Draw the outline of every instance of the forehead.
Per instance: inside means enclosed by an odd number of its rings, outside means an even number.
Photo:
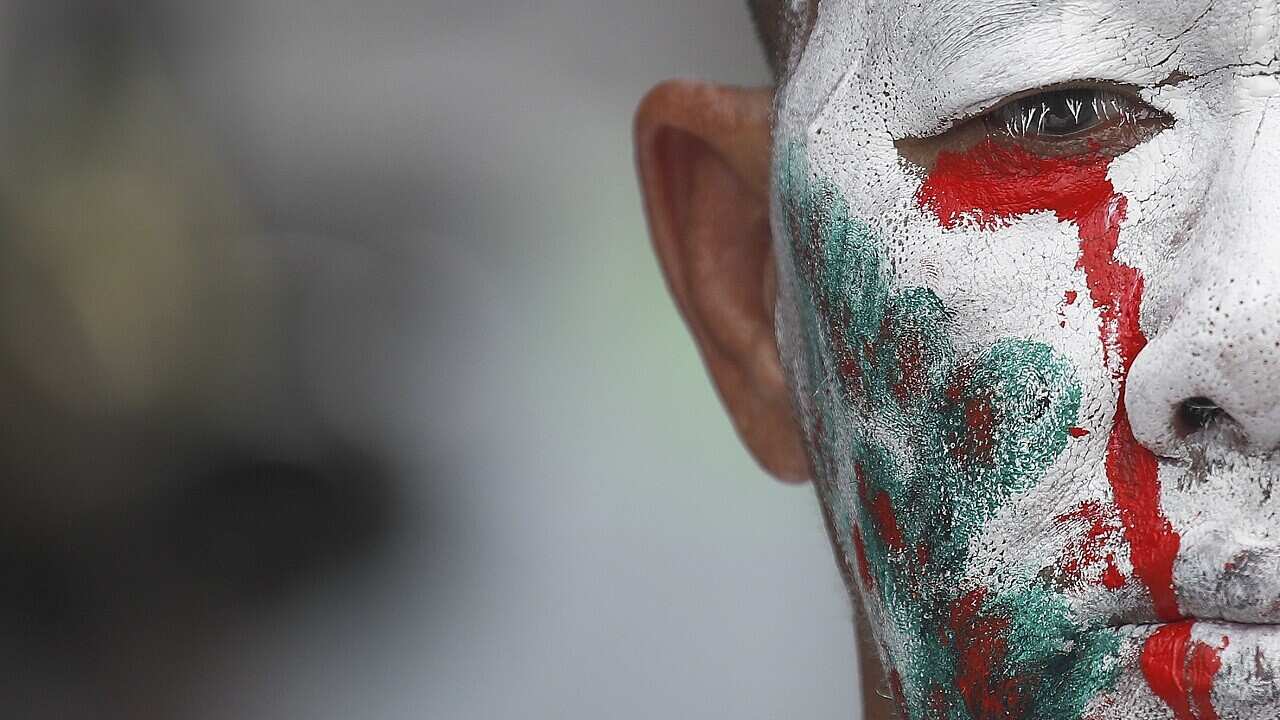
[[[816,92],[834,93],[837,83],[861,80],[883,86],[884,110],[891,110],[903,135],[929,131],[944,118],[968,112],[1014,92],[1071,80],[1100,80],[1150,86],[1170,78],[1204,75],[1223,68],[1255,66],[1270,72],[1280,49],[1277,37],[1278,8],[1276,2],[1214,2],[1210,0],[904,0],[823,0],[811,45],[817,46],[805,61],[838,66],[842,71],[825,73],[826,87],[811,88]]]
[[[1028,32],[1042,39],[1075,40],[1087,39],[1114,44],[1152,41],[1166,49],[1185,46],[1194,53],[1244,51],[1261,41],[1263,46],[1272,47],[1279,10],[1274,0],[1221,2],[1210,0],[928,0],[889,0],[883,3],[866,0],[825,0],[820,4],[836,11],[836,18],[857,10],[868,17],[878,37],[896,45],[914,45],[944,61],[950,56],[1021,41]],[[1010,65],[1019,62],[1017,57],[1006,57]],[[1157,56],[1161,48],[1150,48]],[[1238,52],[1231,60],[1240,60]]]

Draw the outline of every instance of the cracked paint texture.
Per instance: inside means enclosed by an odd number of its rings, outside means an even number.
[[[998,0],[917,3],[825,0],[810,39],[779,88],[775,134],[773,219],[780,274],[779,340],[807,438],[820,498],[856,596],[867,610],[899,711],[910,720],[1223,720],[1280,715],[1280,500],[1273,491],[1280,467],[1280,245],[1274,238],[1280,219],[1280,6],[1273,2],[1146,0],[1033,3]],[[1123,151],[1048,158],[1013,147],[978,146],[939,155],[927,168],[904,160],[896,142],[937,136],[1013,97],[1064,83],[1105,83],[1124,88],[1174,120],[1159,134]],[[1188,399],[1210,399],[1222,421],[1187,430],[1175,410]]]
[[[801,150],[785,154],[778,175],[791,248],[808,290],[810,368],[836,378],[835,403],[823,408],[823,428],[855,425],[852,436],[843,440],[820,429],[812,439],[813,454],[829,466],[852,465],[855,486],[826,485],[821,492],[857,494],[857,512],[836,518],[838,540],[847,554],[856,555],[866,591],[877,594],[894,631],[911,650],[893,659],[902,710],[908,718],[1078,718],[1090,700],[1111,683],[1118,640],[1107,632],[1077,627],[1064,603],[1038,581],[1000,594],[966,582],[964,571],[970,541],[981,526],[1007,498],[1036,484],[1052,461],[1065,449],[1079,415],[1080,389],[1070,365],[1044,344],[1013,338],[1001,339],[973,357],[962,358],[949,339],[947,310],[930,289],[892,287],[876,234],[866,223],[850,217],[847,204],[832,183],[810,175]]]

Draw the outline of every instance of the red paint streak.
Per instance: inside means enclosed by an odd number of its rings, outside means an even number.
[[[1127,584],[1127,580],[1123,574],[1118,568],[1115,563],[1115,559],[1113,554],[1108,554],[1106,559],[1107,565],[1101,579],[1103,586],[1111,590],[1118,590],[1122,588]]]
[[[891,551],[898,552],[905,550],[906,545],[900,525],[890,497],[885,491],[875,491],[873,498],[867,482],[865,471],[860,464],[855,466],[855,474],[857,479],[859,496],[864,506],[868,508],[879,535]]]
[[[1099,503],[1091,501],[1083,503],[1075,510],[1056,518],[1058,523],[1087,523],[1087,528],[1078,546],[1074,549],[1074,553],[1064,558],[1060,563],[1059,570],[1066,578],[1080,582],[1085,581],[1085,571],[1105,562],[1105,568],[1099,576],[1088,582],[1095,582],[1113,590],[1118,589],[1126,584],[1126,579],[1116,566],[1113,554],[1104,552],[1122,531],[1111,513],[1105,511]]]
[[[856,562],[859,574],[863,582],[864,589],[869,592],[873,590],[875,585],[866,554],[865,546],[862,534],[860,528],[855,527],[853,539],[854,543]]]
[[[925,386],[923,352],[921,345],[923,339],[918,336],[913,336],[902,341],[898,349],[899,376],[892,389],[901,405],[906,405],[913,391]]]
[[[1173,711],[1175,720],[1218,720],[1218,715],[1213,707],[1211,697],[1215,678],[1221,667],[1220,650],[1201,642],[1190,642],[1194,621],[1184,621],[1160,627],[1145,643],[1141,657],[1141,666],[1149,686]],[[1224,637],[1224,650],[1228,641]]]
[[[1060,319],[1059,324],[1061,328],[1066,328],[1068,323],[1065,310],[1065,307],[1074,305],[1078,299],[1078,292],[1074,290],[1067,290],[1064,295],[1064,304],[1059,310],[1059,315]]]
[[[878,527],[881,536],[891,551],[898,552],[904,550],[906,546],[900,526],[889,495],[882,491],[878,491],[870,506],[871,513]]]
[[[985,229],[993,229],[1007,224],[1011,218],[1042,211],[1054,211],[1061,221],[1077,220],[1086,213],[1109,202],[1113,195],[1110,183],[1106,181],[1107,160],[1099,156],[1068,158],[1047,158],[1034,155],[1016,146],[1002,145],[988,141],[962,153],[942,153],[916,197],[919,205],[933,212],[945,228],[953,228],[968,220]]]
[[[1182,618],[1173,582],[1173,564],[1179,550],[1181,540],[1160,508],[1160,488],[1157,476],[1157,463],[1153,454],[1133,438],[1122,396],[1117,409],[1116,423],[1108,446],[1107,471],[1129,544],[1134,573],[1147,587],[1151,595],[1157,618],[1166,622]]]
[[[861,380],[861,367],[858,356],[852,351],[845,337],[841,323],[828,321],[827,326],[833,349],[837,359],[837,371],[841,380],[846,388],[857,388]],[[825,307],[819,310],[824,317],[830,317]],[[822,305],[826,305],[825,300]]]
[[[950,229],[968,221],[985,230],[1000,227],[1016,216],[1051,210],[1060,221],[1076,223],[1080,240],[1080,256],[1076,266],[1085,272],[1090,299],[1101,315],[1100,336],[1106,366],[1117,386],[1117,407],[1108,445],[1106,470],[1130,551],[1135,576],[1148,588],[1157,617],[1168,622],[1182,617],[1173,583],[1173,564],[1181,541],[1161,509],[1156,457],[1134,439],[1124,402],[1125,383],[1131,365],[1147,341],[1138,324],[1144,286],[1140,272],[1115,260],[1121,222],[1125,218],[1127,199],[1117,194],[1107,176],[1110,158],[1097,154],[1066,158],[1039,157],[1015,146],[1004,146],[988,141],[960,154],[942,153],[916,197],[921,207],[933,211],[942,226]]]
[[[1157,696],[1173,710],[1176,720],[1197,720],[1191,707],[1188,690],[1185,685],[1185,673],[1190,637],[1194,622],[1187,621],[1161,627],[1146,641],[1141,656],[1141,667],[1148,684]]]
[[[991,398],[988,394],[966,397],[971,378],[972,368],[966,366],[951,380],[946,391],[948,399],[955,403],[962,403],[967,433],[950,448],[951,457],[959,463],[980,462],[988,465],[992,462],[995,448],[995,439],[996,411]]]
[[[952,607],[950,620],[957,660],[955,686],[972,718],[976,720],[991,720],[1023,717],[1035,690],[1034,679],[1019,675],[1009,676],[1003,673],[1009,654],[1008,633],[1012,622],[1006,617],[981,614],[981,609],[987,593],[985,589],[979,589],[960,598]]]
[[[901,718],[905,719],[909,718],[906,700],[903,688],[900,673],[896,670],[892,670],[889,677],[891,690],[895,705],[899,713]]]
[[[990,398],[986,394],[968,400],[965,405],[965,416],[968,432],[966,447],[966,454],[968,458],[987,464],[992,461],[994,452],[995,410]]]
[[[1203,643],[1196,643],[1188,663],[1187,674],[1191,679],[1189,683],[1191,699],[1200,720],[1220,720],[1212,703],[1212,692],[1214,679],[1222,666],[1220,650]]]
[[[947,696],[945,690],[941,687],[935,687],[930,694],[930,707],[931,713],[930,718],[936,718],[939,720],[949,720],[949,705]],[[905,711],[901,717],[906,720],[910,717]]]
[[[855,387],[860,377],[860,367],[856,358],[845,355],[839,360],[837,372],[848,387]]]
[[[1101,335],[1104,357],[1117,382],[1117,408],[1108,447],[1106,470],[1129,544],[1135,574],[1149,590],[1157,618],[1164,621],[1180,619],[1181,614],[1173,581],[1173,565],[1182,541],[1161,509],[1157,459],[1152,452],[1137,442],[1130,427],[1124,393],[1130,367],[1147,340],[1138,323],[1145,281],[1139,271],[1115,260],[1120,224],[1124,218],[1126,202],[1123,197],[1112,194],[1112,200],[1077,216],[1081,240],[1081,255],[1077,266],[1084,270],[1091,297],[1101,316]],[[1099,161],[1101,181],[1109,191],[1114,190],[1105,176],[1106,161]]]

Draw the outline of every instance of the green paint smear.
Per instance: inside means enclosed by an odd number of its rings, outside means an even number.
[[[985,720],[990,719],[1079,720],[1089,701],[1115,683],[1119,638],[1106,628],[1085,628],[1074,622],[1064,599],[1037,579],[998,595],[964,584],[970,543],[1005,502],[1036,485],[1068,443],[1080,409],[1080,387],[1070,363],[1046,344],[1015,338],[1002,339],[972,357],[962,358],[951,341],[949,313],[935,293],[927,288],[893,288],[881,242],[868,224],[849,216],[848,203],[834,183],[810,173],[802,144],[779,153],[776,172],[792,262],[800,283],[799,301],[808,389],[817,399],[814,417],[806,419],[823,501],[833,513],[837,538],[851,564],[857,556],[855,525],[861,536],[866,573],[887,614],[899,646],[884,648],[901,684],[900,706],[910,720]]]

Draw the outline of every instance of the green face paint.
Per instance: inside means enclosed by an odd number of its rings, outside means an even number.
[[[823,505],[830,511],[837,544],[856,573],[902,713],[911,720],[1012,718],[1078,720],[1090,701],[1115,681],[1119,640],[1112,630],[1081,626],[1048,578],[1033,575],[995,592],[970,575],[971,547],[987,524],[1008,501],[1036,486],[1069,443],[1080,412],[1081,390],[1072,365],[1047,345],[1022,338],[1001,338],[987,347],[962,353],[955,347],[948,309],[929,287],[896,287],[883,246],[870,223],[850,217],[848,202],[835,184],[810,173],[803,146],[793,145],[778,154],[775,174],[790,266],[794,269],[805,378],[793,379],[814,395],[806,427]]]

